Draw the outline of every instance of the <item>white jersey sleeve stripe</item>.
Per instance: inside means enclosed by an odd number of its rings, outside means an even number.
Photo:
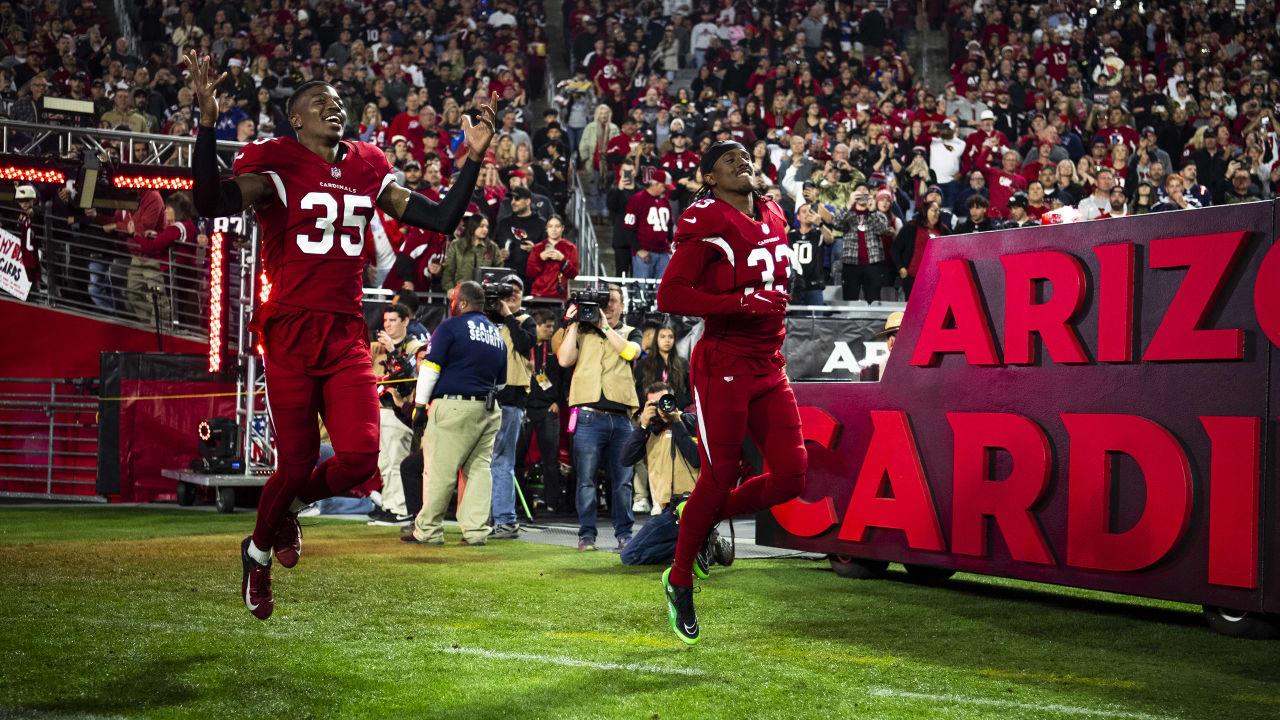
[[[710,237],[702,238],[703,241],[711,244],[719,248],[725,254],[730,265],[736,266],[734,253],[728,242],[722,237]]]
[[[283,206],[288,207],[287,197],[284,184],[281,178],[277,172],[270,170],[262,170],[263,173],[271,178],[275,187],[279,201]]]

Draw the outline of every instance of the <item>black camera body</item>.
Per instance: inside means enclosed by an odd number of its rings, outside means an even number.
[[[666,422],[665,416],[678,410],[677,399],[675,395],[671,393],[666,393],[659,398],[654,404],[659,414],[651,422],[648,430],[653,431]]]
[[[510,268],[500,267],[480,267],[475,270],[475,280],[481,284],[484,294],[484,301],[483,312],[495,325],[502,322],[502,314],[499,306],[502,301],[510,297],[518,286],[510,280],[514,275]]]
[[[416,387],[411,381],[417,377],[416,370],[409,356],[405,353],[391,352],[383,363],[387,374],[379,380],[385,384],[379,394],[381,407],[396,408],[396,403],[388,393],[393,393],[401,399],[407,398]]]
[[[603,311],[603,307],[607,305],[610,299],[610,293],[608,289],[591,287],[572,292],[569,299],[569,304],[577,308],[576,318],[581,324],[596,325]]]

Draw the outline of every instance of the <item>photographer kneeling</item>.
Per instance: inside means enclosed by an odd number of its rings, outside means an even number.
[[[622,461],[624,465],[633,466],[642,460],[646,460],[654,503],[664,505],[663,512],[646,523],[622,550],[621,559],[624,564],[634,565],[670,563],[674,557],[678,531],[677,506],[692,491],[700,466],[697,432],[697,416],[692,413],[682,413],[668,383],[656,382],[646,387],[646,400],[639,427],[635,428],[624,447]],[[697,561],[704,571],[713,561],[727,566],[733,562],[733,548],[713,529]]]

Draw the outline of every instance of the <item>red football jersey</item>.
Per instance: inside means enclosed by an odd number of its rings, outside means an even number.
[[[749,294],[766,289],[786,292],[790,272],[798,268],[786,239],[787,228],[784,214],[776,203],[767,199],[758,207],[760,220],[751,218],[722,200],[708,197],[693,203],[680,217],[676,228],[675,255],[689,252],[704,255],[706,259],[696,277],[689,279],[696,290],[717,295]],[[783,365],[781,349],[785,333],[785,317],[778,315],[706,315],[704,333],[695,351],[713,372],[727,374],[765,374]],[[667,275],[672,275],[672,265],[668,265]]]
[[[624,218],[624,226],[636,233],[638,249],[653,252],[665,253],[670,252],[671,222],[671,211],[670,202],[666,194],[654,198],[646,189],[633,194],[626,207]]]
[[[262,263],[272,288],[269,303],[315,311],[360,315],[366,228],[375,210],[376,198],[394,179],[390,165],[382,151],[370,143],[343,141],[345,153],[332,165],[291,138],[282,137],[255,141],[242,149],[233,162],[233,174],[259,173],[271,178],[277,197],[255,208],[262,230]]]

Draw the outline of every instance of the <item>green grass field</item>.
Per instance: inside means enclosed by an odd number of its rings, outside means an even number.
[[[170,718],[926,718],[1274,718],[1280,715],[1280,643],[1228,639],[1206,629],[1194,608],[964,575],[936,588],[910,584],[900,572],[878,581],[839,579],[825,564],[801,559],[747,560],[714,572],[697,597],[703,641],[691,649],[678,642],[667,624],[657,568],[624,567],[613,555],[511,541],[471,549],[451,544],[434,548],[401,546],[397,530],[322,519],[305,528],[304,557],[294,570],[275,569],[276,614],[265,623],[250,616],[239,599],[239,543],[253,521],[250,513],[228,515],[171,509],[98,508],[0,509],[0,717],[115,716]]]

